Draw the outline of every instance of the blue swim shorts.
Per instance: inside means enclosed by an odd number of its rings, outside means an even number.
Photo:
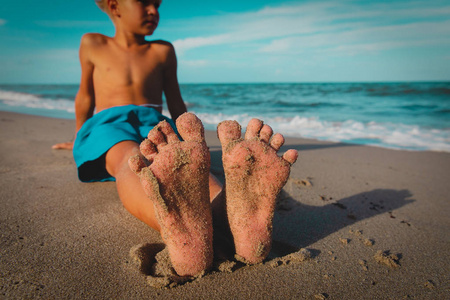
[[[109,108],[101,111],[86,121],[78,132],[74,143],[73,152],[74,159],[78,169],[78,176],[81,182],[108,181],[115,181],[115,178],[110,175],[106,170],[105,163],[105,157],[108,150],[116,144],[120,142],[128,140],[140,143],[146,138],[150,130],[161,121],[166,120],[176,131],[174,122],[171,119],[164,116],[153,108],[133,105],[127,105]]]

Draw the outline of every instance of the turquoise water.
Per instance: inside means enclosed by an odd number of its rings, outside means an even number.
[[[256,84],[195,84],[181,85],[182,94],[189,111],[196,113],[202,120],[206,128],[213,130],[219,122],[228,119],[235,119],[244,125],[253,117],[258,117],[273,127],[274,131],[280,132],[287,136],[312,138],[325,140],[364,144],[397,149],[446,151],[450,153],[450,82],[416,82],[412,83],[328,83]],[[73,100],[78,89],[78,85],[0,85],[0,110],[11,111],[53,117],[74,118]]]

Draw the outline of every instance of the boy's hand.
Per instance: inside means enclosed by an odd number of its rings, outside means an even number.
[[[52,149],[65,150],[72,150],[73,148],[73,141],[68,142],[60,143],[59,143],[52,146]]]

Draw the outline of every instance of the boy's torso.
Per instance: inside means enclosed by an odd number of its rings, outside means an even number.
[[[132,104],[139,105],[145,104],[162,105],[163,80],[165,64],[167,57],[167,44],[161,41],[149,42],[133,49],[125,49],[117,44],[113,39],[96,33],[96,39],[102,41],[89,48],[89,56],[93,66],[93,81],[95,97],[95,104],[97,111],[116,106]]]

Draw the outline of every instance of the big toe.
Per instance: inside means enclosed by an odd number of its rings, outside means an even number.
[[[130,168],[134,173],[139,174],[143,168],[147,167],[147,165],[145,162],[145,161],[141,155],[137,154],[129,158],[128,163],[128,164]]]
[[[202,142],[205,140],[204,135],[204,128],[200,119],[195,115],[191,113],[185,113],[177,118],[176,123],[177,129],[181,136],[185,141],[196,142]]]
[[[249,121],[245,134],[245,137],[244,137],[246,140],[255,138],[259,137],[260,132],[263,126],[263,122],[260,120],[255,118]]]
[[[241,127],[237,121],[235,121],[227,120],[222,122],[218,125],[217,130],[218,137],[222,145],[222,147],[226,147],[229,143],[233,141],[241,138]]]
[[[284,155],[283,154],[283,159],[290,163],[291,165],[295,163],[298,157],[298,151],[293,149],[289,149],[291,150],[286,151]]]

